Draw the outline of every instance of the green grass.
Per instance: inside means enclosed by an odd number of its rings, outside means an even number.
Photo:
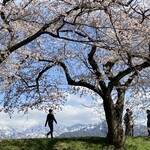
[[[129,137],[127,138],[125,144],[126,142],[126,149],[129,150],[150,150],[150,137]]]
[[[105,138],[99,137],[84,137],[82,138],[63,138],[45,139],[47,138],[39,139],[24,139],[6,140],[0,140],[0,150],[114,150],[113,146],[109,146],[105,144]],[[150,150],[150,137],[129,137],[125,139],[126,146],[126,150]]]

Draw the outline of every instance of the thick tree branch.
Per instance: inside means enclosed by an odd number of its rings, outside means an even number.
[[[31,42],[41,35],[45,33],[44,32],[49,26],[50,28],[50,25],[62,19],[63,18],[65,17],[61,15],[62,16],[60,16],[56,18],[51,21],[50,22],[49,24],[45,24],[41,29],[34,34],[20,42],[14,45],[8,49],[4,51],[0,51],[0,63],[1,63],[13,52],[19,48],[26,45],[27,44]]]
[[[93,91],[100,95],[102,95],[102,91],[99,90],[99,89],[92,85],[82,80],[78,81],[73,80],[70,75],[69,72],[69,71],[66,65],[65,64],[65,63],[58,61],[54,61],[41,59],[38,61],[43,61],[51,63],[55,63],[55,67],[57,65],[62,67],[64,71],[68,84],[68,85],[79,86],[85,87],[92,90]],[[43,73],[48,70],[48,68],[46,69],[43,71],[42,70]],[[39,76],[40,78],[40,75]]]
[[[134,72],[131,76],[130,75],[128,79],[125,83],[125,86],[126,88],[132,83],[133,79],[137,76],[137,72]]]
[[[68,68],[66,66],[63,62],[59,62],[59,64],[64,70],[68,84],[68,85],[79,86],[85,87],[92,90],[93,91],[100,95],[102,95],[102,93],[99,89],[92,85],[82,80],[78,81],[74,81],[71,77],[69,73]]]
[[[126,81],[124,85],[123,85],[119,83],[118,83],[116,88],[118,95],[118,97],[116,103],[115,108],[118,118],[118,120],[121,120],[123,111],[124,104],[124,100],[125,92],[132,82],[135,77],[137,76],[137,72],[135,72],[130,76],[129,77],[127,81]]]
[[[125,91],[124,87],[123,89],[121,88],[117,88],[117,93],[118,93],[117,97],[118,95],[117,100],[115,106],[115,110],[117,119],[121,124],[122,122],[122,117],[124,105],[124,101]]]
[[[27,44],[31,42],[41,35],[45,33],[44,32],[48,27],[49,29],[50,25],[55,23],[62,19],[64,20],[65,16],[65,15],[61,15],[52,20],[48,23],[44,25],[43,26],[41,29],[34,34],[18,43],[14,45],[6,50],[0,51],[0,63],[2,63],[12,52],[21,47],[26,45]],[[68,15],[72,12],[72,11],[77,10],[81,8],[79,6],[75,6],[77,7],[73,8],[67,12],[66,11],[66,15]],[[60,38],[59,37],[59,35],[56,35],[51,33],[50,35],[54,37]],[[57,30],[57,34],[58,32],[61,28],[62,28],[64,24],[62,24]],[[4,5],[9,1],[11,0],[4,0],[3,2],[4,4],[2,5]],[[67,38],[63,38],[66,39],[67,41]]]
[[[92,68],[94,73],[95,73],[97,79],[99,79],[99,83],[101,87],[101,88],[104,92],[106,90],[106,86],[104,81],[102,81],[102,76],[101,72],[100,72],[97,64],[94,58],[94,55],[96,51],[96,46],[93,46],[89,54],[88,55],[88,61]]]
[[[113,66],[115,63],[113,62],[108,61],[103,67],[104,67],[105,74],[106,74],[109,80],[111,80],[114,76],[112,72],[111,74],[111,70]]]
[[[150,67],[150,62],[145,62],[139,65],[137,65],[133,67],[128,68],[125,70],[121,72],[110,81],[108,85],[108,88],[110,91],[111,92],[114,86],[115,85],[124,77],[132,72],[134,72],[135,68],[137,71],[140,71],[145,68]]]

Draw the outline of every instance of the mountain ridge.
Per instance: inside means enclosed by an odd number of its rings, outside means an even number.
[[[70,126],[64,126],[58,125],[54,127],[54,137],[60,138],[67,137],[77,137],[96,136],[101,136],[105,137],[107,134],[107,127],[106,122],[101,122],[103,123],[91,124],[77,124]],[[42,125],[38,125],[33,127],[21,130],[16,129],[9,126],[6,127],[2,126],[0,128],[0,139],[10,139],[27,138],[44,138],[46,133],[50,130],[49,129],[48,127],[46,128]],[[137,136],[147,136],[147,127],[143,125],[134,125],[134,135]]]

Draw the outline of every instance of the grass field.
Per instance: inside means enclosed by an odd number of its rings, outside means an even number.
[[[83,137],[81,138],[63,138],[45,139],[47,138],[39,139],[22,139],[4,140],[0,140],[0,150],[114,150],[113,146],[107,146],[104,141],[105,139],[101,137]],[[129,137],[125,139],[126,150],[150,150],[150,137]]]

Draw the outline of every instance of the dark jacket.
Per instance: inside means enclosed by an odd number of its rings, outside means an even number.
[[[54,120],[57,125],[57,122],[53,114],[49,113],[47,116],[46,123],[45,121],[45,126],[46,126],[48,122],[48,125],[54,124],[53,123]]]
[[[150,112],[147,116],[147,122],[150,123]]]

